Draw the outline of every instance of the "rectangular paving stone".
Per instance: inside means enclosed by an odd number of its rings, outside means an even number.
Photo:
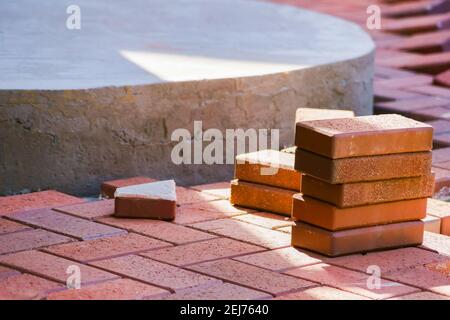
[[[378,103],[383,102],[389,102],[394,100],[411,99],[418,99],[426,97],[420,94],[408,91],[401,89],[396,89],[388,87],[383,86],[376,83],[375,82],[373,86],[374,96],[374,102],[378,104]]]
[[[383,24],[383,31],[388,32],[410,35],[411,34],[421,33],[450,28],[450,16],[447,14],[441,14],[437,15],[429,15],[414,17],[408,17],[406,18],[389,20],[388,22]]]
[[[275,296],[280,294],[287,293],[303,288],[311,287],[315,285],[314,283],[268,270],[249,265],[241,262],[228,259],[219,260],[195,265],[189,267],[189,269],[240,285],[268,293]]]
[[[419,86],[407,88],[408,91],[436,97],[445,99],[449,99],[450,97],[450,91],[448,88],[444,88],[439,86],[431,85],[426,85],[424,86]],[[434,77],[435,83],[437,77]]]
[[[434,97],[426,97],[410,99],[403,99],[395,101],[392,101],[377,103],[374,108],[376,113],[395,113],[410,117],[417,114],[418,110],[428,110],[426,109],[445,107],[450,105],[450,100],[432,96]],[[425,121],[434,120],[434,117],[426,117]]]
[[[169,291],[150,285],[129,279],[120,279],[83,287],[79,289],[71,289],[49,294],[46,300],[130,300],[153,299],[159,299],[171,293]]]
[[[450,297],[448,297],[430,292],[424,291],[416,293],[415,293],[390,299],[388,300],[450,300]]]
[[[296,292],[276,297],[274,300],[369,300],[369,298],[363,296],[326,286],[319,286],[317,287],[309,288]]]
[[[235,260],[273,271],[281,271],[297,267],[320,263],[323,256],[310,252],[301,250],[293,247],[289,247],[250,254],[233,258]]]
[[[61,284],[29,274],[19,274],[6,278],[0,279],[0,300],[40,300],[45,298],[50,293],[59,290],[63,290],[64,288]]]
[[[192,186],[191,189],[192,189],[221,198],[222,199],[229,199],[230,195],[230,184],[227,180],[227,182],[219,182],[215,183]]]
[[[379,62],[386,66],[394,67],[409,70],[431,74],[438,74],[447,70],[450,66],[450,52],[443,52],[439,53],[435,53],[431,54],[414,56],[404,57],[395,57]]]
[[[341,208],[394,201],[428,197],[433,194],[434,180],[434,175],[430,174],[424,176],[374,181],[365,181],[353,183],[337,184],[331,184],[307,175],[304,176],[304,181],[302,191],[304,194],[329,203]]]
[[[214,195],[213,195],[209,193],[202,192],[189,188],[187,188],[178,186],[176,187],[177,201],[177,205],[190,204],[202,202],[207,201],[219,200],[222,197]]]
[[[308,121],[296,123],[295,142],[296,146],[323,156],[334,159],[398,153],[403,153],[427,151],[431,150],[432,146],[432,137],[433,131],[431,126],[399,115],[390,114],[386,115],[381,115],[325,120]]]
[[[397,89],[401,89],[416,86],[431,84],[433,83],[433,77],[428,75],[421,75],[417,74],[412,76],[398,79],[388,79],[376,80],[375,82],[376,84],[384,86]]]
[[[419,291],[418,289],[399,283],[382,279],[380,279],[380,287],[371,289],[368,285],[370,274],[362,273],[322,263],[294,269],[284,272],[287,274],[304,279],[320,283],[322,285],[330,286],[342,290],[353,293],[373,299],[386,299]]]
[[[237,216],[232,218],[234,219],[245,222],[263,227],[274,230],[277,230],[284,227],[293,225],[295,223],[288,217],[286,217],[275,214],[264,212],[260,212],[258,213],[254,213]]]
[[[84,202],[83,199],[72,196],[52,190],[31,193],[19,195],[0,197],[0,216],[5,215],[11,215],[17,212],[34,209],[45,208],[72,204]]]
[[[436,31],[419,34],[409,37],[400,40],[388,45],[388,48],[398,50],[403,50],[411,52],[424,53],[434,53],[438,52],[447,51],[450,47],[450,30],[444,30],[442,31]]]
[[[234,206],[227,200],[217,200],[215,201],[198,202],[192,204],[182,205],[177,208],[175,219],[173,222],[180,224],[189,224],[204,221],[219,219],[237,216],[246,214],[250,212],[254,212],[254,209],[248,209]]]
[[[409,114],[411,117],[421,121],[433,121],[443,119],[450,119],[450,106],[439,106],[441,107],[424,108],[411,111]],[[436,140],[440,140],[446,133],[440,134],[435,134],[433,140],[433,146],[436,147]]]
[[[431,251],[440,253],[442,255],[450,256],[450,237],[445,235],[427,232],[425,230],[424,235],[424,239],[422,245],[419,247],[427,250],[431,250]]]
[[[220,219],[222,220],[217,220],[197,223],[192,225],[192,227],[217,234],[223,236],[239,240],[260,246],[271,249],[289,246],[290,244],[290,238],[289,234],[272,230],[258,226],[232,219]]]
[[[402,248],[393,250],[389,250],[377,252],[372,252],[365,254],[358,254],[326,259],[326,263],[362,272],[367,272],[367,268],[372,265],[375,265],[379,267],[382,274],[410,269],[416,266],[437,262],[444,261],[445,257],[433,252],[419,248],[411,247],[407,248]]]
[[[367,252],[376,250],[417,245],[421,244],[423,239],[424,225],[421,220],[367,227],[332,232],[321,228],[304,223],[298,222],[292,228],[292,245],[301,248],[320,253],[329,256],[338,256],[346,254],[361,252]]]
[[[93,265],[127,277],[166,289],[166,290],[177,291],[184,289],[190,289],[196,287],[205,287],[219,283],[219,280],[190,271],[153,260],[135,255],[126,256],[90,263]]]
[[[172,245],[167,242],[132,233],[121,236],[117,236],[85,241],[53,246],[44,249],[46,252],[73,260],[83,262],[89,262],[102,259],[111,258],[123,255],[137,253],[149,250],[164,248]]]
[[[30,230],[28,231],[24,231],[0,235],[0,254],[3,254],[21,251],[39,248],[45,246],[70,242],[74,240],[74,239],[44,230],[36,229],[38,230]]]
[[[431,170],[432,154],[430,151],[426,152],[420,152],[396,154],[373,156],[366,156],[336,159],[332,159],[309,152],[301,149],[297,149],[296,154],[296,169],[302,172],[306,175],[310,175],[332,184],[338,184],[365,181],[372,181],[421,176],[430,174]]]
[[[88,202],[80,204],[66,206],[53,208],[55,210],[64,213],[82,218],[89,219],[91,220],[96,218],[113,215],[114,213],[114,200],[102,200],[100,201],[96,201]]]
[[[39,210],[27,211],[15,214],[12,218],[17,221],[66,235],[82,240],[86,240],[110,236],[124,234],[126,233],[126,231],[76,217],[65,214],[49,209],[41,209]]]
[[[291,211],[292,203],[292,197],[296,192],[296,191],[247,182],[235,179],[231,181],[231,196],[230,201],[232,204],[263,211],[267,211],[289,216]]]
[[[122,187],[147,183],[157,181],[156,179],[148,178],[150,177],[136,176],[138,177],[133,177],[121,179],[112,180],[103,182],[101,185],[101,195],[106,198],[110,198],[110,199],[114,198],[114,194],[117,188]]]
[[[222,283],[217,285],[201,288],[194,290],[178,292],[168,296],[161,300],[255,300],[270,299],[272,296],[266,293],[229,283]]]
[[[108,280],[120,278],[113,274],[88,266],[69,260],[46,253],[37,251],[24,251],[21,252],[0,256],[0,263],[5,265],[55,281],[66,284],[68,278],[71,274],[67,273],[69,266],[77,266],[80,268],[81,278],[81,285],[85,285]]]
[[[5,266],[0,266],[0,279],[5,278],[10,276],[19,274],[19,272],[10,268],[4,267]]]
[[[0,235],[10,233],[27,230],[29,230],[32,228],[31,227],[21,224],[8,220],[0,218]]]
[[[114,226],[148,236],[174,244],[182,244],[204,240],[215,238],[216,236],[190,228],[172,223],[163,221],[144,219],[126,219],[120,218],[109,217],[105,218],[102,218],[97,221],[109,225]]]
[[[450,297],[450,258],[445,261],[427,264],[418,266],[412,269],[409,269],[398,272],[388,273],[384,275],[385,278],[397,281],[424,289],[432,292]]]
[[[301,174],[294,170],[295,155],[274,150],[262,150],[260,151],[237,155],[235,163],[235,178],[244,181],[299,191],[301,184]]]
[[[293,203],[292,216],[294,220],[308,223],[332,231],[393,223],[400,222],[424,219],[426,215],[427,198],[389,202],[348,208],[340,208],[325,202],[300,194],[296,194],[293,198]]]
[[[447,202],[435,199],[429,198],[428,200],[427,213],[432,216],[440,218],[440,233],[445,235],[450,236],[450,202]]]
[[[265,248],[226,238],[217,238],[209,240],[197,242],[189,244],[145,252],[141,253],[140,255],[148,258],[178,266],[185,266],[202,262],[237,256],[255,252],[265,251]]]

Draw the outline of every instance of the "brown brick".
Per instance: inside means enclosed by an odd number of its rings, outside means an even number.
[[[262,150],[255,152],[249,153],[236,156],[235,171],[235,178],[243,181],[266,185],[287,189],[296,190],[296,191],[300,190],[301,182],[301,174],[294,170],[295,155],[274,150]]]
[[[232,204],[264,211],[268,211],[277,213],[288,216],[290,215],[292,204],[292,197],[296,192],[296,191],[284,189],[236,180],[231,181],[231,196],[230,201]]]
[[[307,175],[304,176],[304,181],[302,190],[303,194],[325,201],[342,208],[394,201],[428,197],[432,196],[434,185],[434,175],[428,175],[415,177],[363,182],[340,184],[330,184],[323,181]]]
[[[332,159],[315,154],[301,149],[297,149],[296,154],[296,169],[307,175],[311,175],[332,184],[336,184],[366,181],[380,180],[418,176],[429,174],[431,170],[432,154],[430,151],[426,152],[420,152],[371,156]]]
[[[308,121],[297,123],[296,130],[295,145],[303,149],[334,159],[363,156],[387,154],[412,152],[427,151],[431,150],[432,146],[432,127],[423,123],[397,115],[380,115],[376,116],[370,116],[340,119]]]
[[[148,219],[171,220],[175,219],[176,205],[176,201],[171,201],[163,199],[156,199],[142,198],[138,196],[134,197],[131,197],[115,197],[115,211],[114,216],[124,218],[144,218]]]
[[[363,252],[421,244],[423,239],[424,225],[421,220],[383,225],[360,228],[333,232],[300,222],[298,222],[292,228],[292,245],[309,250],[330,256],[338,256],[351,253]]]
[[[110,198],[114,198],[114,194],[117,188],[122,187],[147,183],[154,182],[158,180],[146,177],[137,176],[139,177],[134,177],[114,180],[108,181],[103,182],[101,185],[101,194],[103,197]]]
[[[391,202],[347,208],[338,208],[330,204],[299,194],[293,196],[293,206],[292,217],[296,220],[308,223],[331,231],[377,225],[423,219],[426,215],[427,198]]]

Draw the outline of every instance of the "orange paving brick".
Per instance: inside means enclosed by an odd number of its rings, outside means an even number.
[[[434,175],[376,181],[341,184],[333,185],[312,177],[305,175],[302,191],[304,194],[329,203],[341,208],[395,201],[412,199],[428,197],[432,196],[434,187]]]
[[[384,274],[385,278],[397,281],[424,289],[441,295],[450,296],[450,258],[445,261],[423,265],[421,265],[411,269],[404,270],[400,272],[396,272]]]
[[[236,260],[259,267],[275,271],[282,271],[296,267],[305,266],[321,262],[322,256],[311,252],[303,251],[293,247],[289,247],[246,255],[234,258]]]
[[[417,245],[421,244],[423,240],[424,223],[420,221],[412,221],[375,226],[336,231],[332,232],[315,226],[300,222],[296,222],[296,225],[292,227],[292,245],[297,247],[316,252],[329,256],[338,256],[358,252],[367,252],[375,250]]]
[[[196,287],[205,287],[219,283],[219,280],[196,273],[163,263],[135,255],[127,256],[93,262],[90,264],[130,278],[173,291],[178,291],[182,289],[190,289]]]
[[[427,232],[424,232],[424,240],[420,248],[433,251],[441,254],[442,255],[450,256],[450,237],[445,235]]]
[[[66,235],[82,240],[86,240],[122,234],[126,233],[126,231],[76,217],[68,215],[49,209],[40,209],[36,210],[32,210],[14,214],[11,218],[17,221]]]
[[[81,280],[81,286],[85,285],[108,280],[116,279],[119,277],[112,274],[95,268],[77,263],[73,261],[62,258],[38,251],[24,251],[22,252],[1,256],[0,257],[0,263],[8,266],[14,268],[40,276],[48,279],[66,284],[68,278],[71,274],[67,273],[69,266],[78,266],[82,275]]]
[[[448,29],[450,28],[450,15],[446,14],[440,14],[438,15],[429,15],[417,17],[410,17],[397,19],[393,19],[383,23],[382,28],[383,31],[408,35],[413,34],[433,31],[437,30]]]
[[[405,248],[375,252],[364,254],[356,254],[340,257],[326,259],[326,263],[354,270],[356,271],[367,272],[368,267],[374,265],[380,268],[381,275],[391,272],[398,272],[412,268],[416,266],[437,262],[444,261],[446,258],[432,251],[412,247],[410,248]]]
[[[218,183],[205,184],[201,185],[193,186],[190,188],[192,189],[224,199],[229,199],[230,195],[230,183],[228,182],[216,182]]]
[[[289,246],[291,242],[289,234],[269,229],[243,222],[232,219],[220,219],[222,220],[217,220],[197,223],[190,226],[198,229],[211,232],[223,236],[246,242],[267,248],[272,249]]]
[[[71,289],[50,294],[47,298],[47,300],[138,300],[147,298],[148,299],[159,299],[171,293],[166,290],[153,286],[132,280],[128,279],[119,279],[98,284],[88,286],[77,289]]]
[[[368,274],[352,271],[342,268],[322,263],[294,269],[284,272],[287,274],[304,279],[320,283],[320,284],[333,287],[373,299],[386,299],[419,291],[418,289],[399,283],[390,281],[384,279],[380,279],[380,287],[371,289],[368,285],[370,282],[370,275]]]
[[[195,265],[189,267],[189,269],[214,277],[240,285],[265,292],[275,296],[280,294],[287,293],[300,289],[314,286],[314,283],[268,270],[249,265],[241,262],[228,259],[219,260]]]
[[[151,237],[174,244],[181,244],[193,242],[215,238],[215,236],[210,234],[172,223],[158,220],[142,219],[130,219],[108,217],[97,220],[101,223],[117,227],[140,234]]]
[[[278,296],[273,300],[368,300],[369,298],[363,296],[326,286],[319,286],[284,295]]]
[[[289,218],[274,214],[263,212],[259,212],[261,213],[256,213],[237,216],[232,218],[234,219],[252,224],[271,229],[276,229],[285,227],[293,225],[295,223]]]
[[[67,205],[72,204],[84,202],[84,200],[80,198],[75,197],[62,193],[53,190],[44,191],[31,193],[28,194],[0,197],[0,216],[5,215],[9,215],[13,214],[18,211],[31,210],[31,209],[46,208],[50,207]]]
[[[136,234],[130,233],[125,235],[98,239],[53,246],[43,249],[46,252],[59,256],[84,263],[102,259],[111,258],[123,255],[137,253],[144,251],[172,246],[171,244],[160,240],[154,239]]]
[[[427,213],[432,216],[437,217],[440,219],[440,233],[445,235],[450,236],[450,202],[445,202],[440,200],[432,199],[428,199]]]
[[[432,77],[428,75],[414,75],[414,76],[402,78],[388,79],[377,80],[374,82],[378,85],[379,85],[391,88],[398,89],[408,88],[408,87],[425,85],[434,83],[433,82],[433,77]]]
[[[50,293],[57,290],[63,290],[63,286],[55,282],[28,274],[20,274],[1,279],[0,280],[0,300],[38,300],[43,299]]]
[[[0,235],[4,234],[9,233],[26,230],[32,229],[30,227],[25,225],[21,224],[15,222],[0,218]]]
[[[441,228],[441,222],[440,218],[434,216],[428,215],[425,218],[421,219],[424,224],[424,231],[432,232],[434,233],[438,233],[439,235]]]
[[[430,292],[422,291],[424,292],[420,292],[403,296],[398,297],[390,299],[388,300],[450,300],[450,297],[448,297]]]
[[[105,216],[113,215],[114,211],[114,200],[103,200],[99,201],[95,201],[74,205],[53,208],[53,210],[59,211],[64,213],[83,218],[89,219],[93,219]]]
[[[114,180],[108,181],[103,182],[101,185],[101,194],[103,197],[110,198],[114,198],[114,194],[117,188],[122,187],[133,185],[142,184],[156,181],[158,180],[147,177],[137,176],[139,177],[134,177]]]
[[[398,201],[346,208],[340,208],[322,201],[300,194],[296,194],[293,198],[293,203],[292,216],[294,220],[304,222],[329,230],[338,230],[400,222],[424,219],[426,215],[427,198]]]
[[[301,182],[301,174],[294,170],[295,157],[293,154],[272,150],[263,150],[255,152],[249,153],[236,156],[235,167],[235,178],[240,180],[257,184],[267,185],[287,189],[296,190],[296,191],[300,190]]]
[[[432,127],[426,124],[394,114],[380,115],[326,120],[304,121],[296,124],[295,141],[295,145],[305,150],[333,159],[397,153],[401,153],[427,151],[431,150],[432,134]]]
[[[237,180],[231,180],[231,194],[230,201],[232,204],[259,210],[273,212],[288,216],[290,215],[292,204],[292,197],[297,191],[285,189],[269,186]]]
[[[74,239],[51,232],[44,230],[36,229],[38,230],[32,230],[12,233],[0,235],[0,254],[4,254],[26,250],[35,249],[46,246],[57,244],[66,243],[74,240]]]
[[[380,62],[380,64],[387,66],[399,68],[430,74],[437,74],[442,72],[450,68],[450,52],[444,52],[440,53],[436,53],[418,56],[402,57],[394,57]]]
[[[193,264],[241,255],[266,250],[263,248],[258,246],[252,245],[231,239],[223,238],[214,239],[168,248],[150,251],[142,253],[139,255],[163,262],[178,266],[185,266]]]
[[[200,202],[186,205],[182,205],[177,208],[176,215],[174,222],[180,224],[189,224],[198,222],[218,219],[237,216],[246,214],[250,212],[255,212],[251,209],[241,208],[234,206],[227,200],[215,200],[217,201]]]
[[[339,184],[366,181],[372,181],[421,176],[430,174],[431,170],[432,155],[431,151],[425,152],[417,152],[372,156],[367,156],[333,159],[318,155],[301,149],[296,149],[296,169],[304,173],[325,181],[331,184]]]

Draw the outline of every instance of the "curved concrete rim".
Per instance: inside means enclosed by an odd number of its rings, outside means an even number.
[[[357,25],[338,18],[290,6],[250,0],[226,0],[221,1],[183,0],[166,1],[162,0],[97,1],[79,0],[81,28],[77,31],[66,28],[66,19],[71,15],[65,12],[74,1],[24,0],[20,2],[1,2],[2,19],[0,26],[0,36],[4,45],[0,47],[0,90],[72,90],[129,86],[204,80],[252,77],[294,71],[351,60],[370,54],[375,48],[369,35]]]

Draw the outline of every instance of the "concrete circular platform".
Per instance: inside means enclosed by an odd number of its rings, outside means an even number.
[[[66,27],[67,9],[74,1],[25,0],[18,2],[1,2],[0,7],[0,134],[3,140],[0,158],[0,176],[6,178],[0,188],[0,194],[18,191],[22,189],[57,187],[62,190],[80,193],[91,193],[101,179],[144,173],[159,178],[174,176],[179,183],[193,183],[228,178],[232,170],[231,166],[175,165],[170,162],[170,151],[175,143],[170,141],[171,131],[180,127],[192,130],[194,120],[203,120],[203,128],[277,128],[281,130],[281,145],[292,144],[295,109],[301,107],[352,109],[358,114],[369,114],[372,110],[373,43],[368,35],[356,25],[336,18],[288,6],[248,0],[225,0],[221,1],[191,0],[166,1],[162,0],[98,1],[79,0],[81,29],[72,31]]]

